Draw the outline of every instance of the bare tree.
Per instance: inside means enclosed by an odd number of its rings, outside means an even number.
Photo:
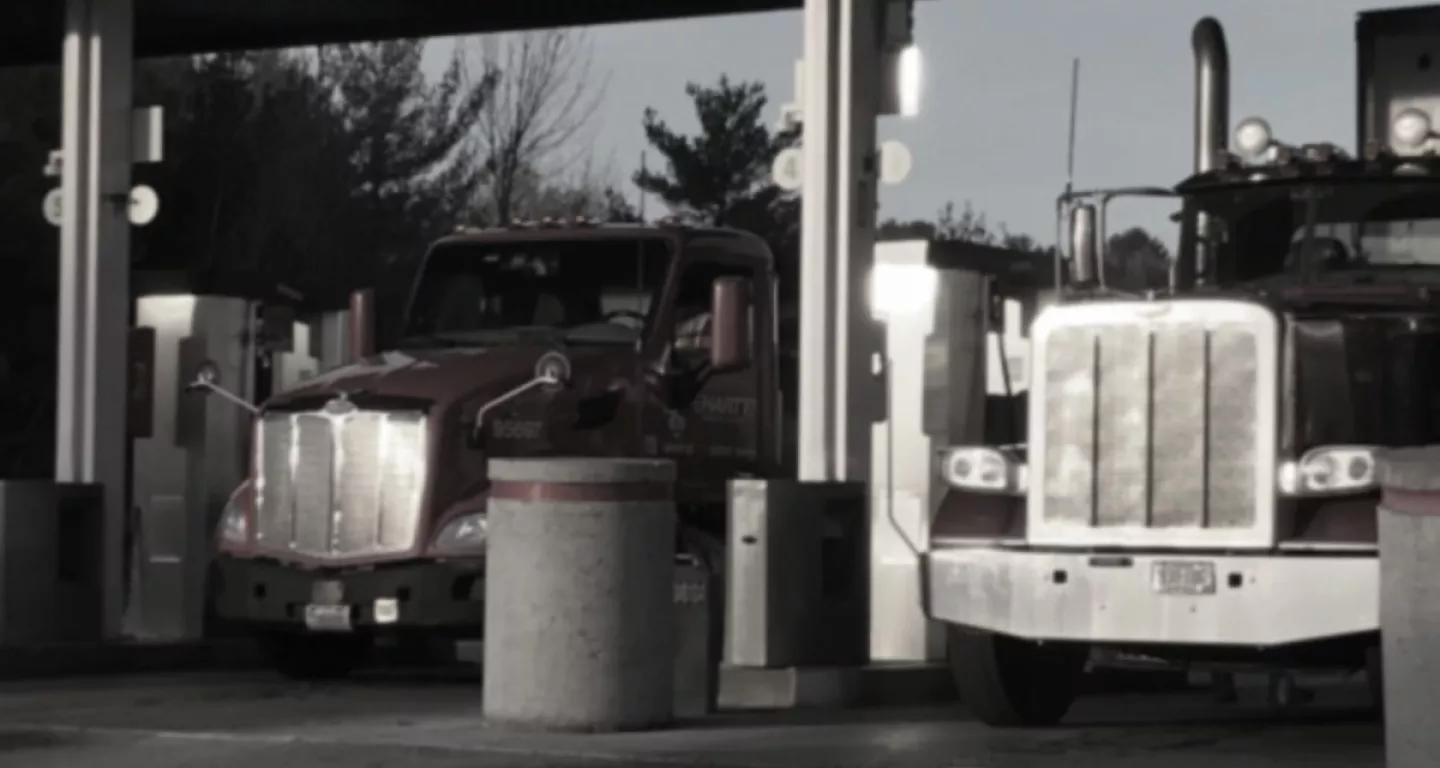
[[[604,95],[605,82],[591,82],[591,42],[582,30],[547,30],[482,37],[475,43],[484,71],[498,73],[498,82],[477,121],[487,185],[479,200],[479,217],[491,223],[508,222],[527,201],[527,193],[537,188],[527,176],[563,171],[576,157],[564,155],[574,139],[585,129]]]
[[[580,169],[565,175],[553,174],[543,179],[538,174],[528,174],[522,188],[527,214],[533,217],[567,218],[582,217],[609,222],[633,222],[639,220],[638,213],[619,190],[610,163],[597,168],[593,159],[586,159]]]

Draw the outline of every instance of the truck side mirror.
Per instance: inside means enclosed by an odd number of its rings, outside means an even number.
[[[375,351],[375,309],[374,292],[370,289],[362,289],[351,292],[349,306],[349,354],[350,362],[358,362],[373,355]]]
[[[1072,283],[1086,284],[1095,282],[1097,278],[1099,255],[1097,217],[1096,206],[1089,204],[1078,204],[1071,209],[1069,222],[1071,273]]]
[[[753,337],[751,325],[752,309],[751,285],[748,279],[737,277],[722,277],[714,281],[712,289],[710,363],[712,373],[722,373],[744,369],[751,364],[753,356]]]

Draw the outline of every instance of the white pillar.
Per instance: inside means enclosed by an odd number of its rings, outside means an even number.
[[[90,67],[89,24],[90,1],[86,0],[66,0],[66,33],[63,44],[62,138],[64,160],[61,173],[63,217],[60,226],[60,239],[57,396],[56,413],[56,478],[63,483],[81,480],[83,460],[83,383],[85,375],[84,338],[85,318],[80,314],[83,309],[87,275],[84,270],[88,195],[88,119]]]
[[[63,67],[63,220],[61,225],[56,454],[56,481],[96,483],[104,487],[105,512],[103,561],[104,599],[103,629],[107,637],[119,636],[122,598],[123,527],[126,516],[126,426],[130,263],[128,209],[131,157],[133,34],[133,0],[67,0]]]
[[[884,417],[884,387],[875,365],[883,349],[883,335],[871,309],[870,287],[875,261],[875,230],[878,205],[878,160],[877,127],[880,110],[882,59],[880,53],[881,0],[844,0],[841,10],[838,103],[837,173],[832,180],[837,195],[833,267],[833,390],[830,406],[833,410],[832,452],[836,481],[869,481],[871,433],[873,424]]]
[[[879,348],[880,333],[869,312],[868,281],[872,267],[876,208],[876,127],[880,105],[879,0],[807,0],[805,10],[801,269],[799,433],[799,479],[803,481],[864,480],[868,474],[870,429],[883,391],[872,373],[872,356]]]
[[[840,0],[805,0],[804,13],[803,167],[800,280],[800,360],[798,404],[798,479],[805,482],[834,480],[832,384],[835,373],[832,358],[834,339],[832,245],[836,216],[836,144],[838,129],[836,60],[839,52]]]

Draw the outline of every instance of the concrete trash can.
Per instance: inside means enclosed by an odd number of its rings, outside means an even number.
[[[539,729],[601,732],[662,727],[674,722],[675,568],[674,464],[667,460],[592,458],[492,459],[489,463],[488,539],[483,694],[483,709],[486,720]]]
[[[1383,493],[1379,510],[1381,663],[1383,670],[1382,692],[1385,721],[1387,764],[1390,768],[1428,768],[1440,764],[1440,729],[1435,728],[1435,713],[1440,710],[1440,577],[1440,453],[1440,446],[1391,450],[1381,454],[1376,465]]]

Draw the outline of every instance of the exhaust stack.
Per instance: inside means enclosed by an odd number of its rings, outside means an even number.
[[[1212,17],[1204,17],[1195,26],[1192,35],[1192,44],[1195,60],[1195,173],[1213,170],[1216,166],[1216,153],[1226,148],[1228,142],[1229,120],[1229,71],[1228,52],[1223,29],[1220,23]]]
[[[375,341],[374,292],[370,288],[353,291],[350,297],[349,316],[349,358],[352,363],[362,360],[374,354]]]
[[[1195,61],[1194,170],[1197,174],[1217,169],[1219,154],[1227,148],[1229,127],[1229,69],[1228,52],[1223,27],[1214,17],[1204,17],[1196,24],[1192,33],[1192,45]],[[1171,265],[1170,283],[1172,290],[1182,285],[1207,283],[1214,269],[1214,250],[1210,240],[1210,220],[1202,212],[1193,218],[1197,243],[1193,263],[1186,263],[1185,257],[1177,258]]]
[[[1093,284],[1098,280],[1100,259],[1098,242],[1099,238],[1096,206],[1089,204],[1078,204],[1071,209],[1070,230],[1071,277],[1075,283],[1085,285]]]

